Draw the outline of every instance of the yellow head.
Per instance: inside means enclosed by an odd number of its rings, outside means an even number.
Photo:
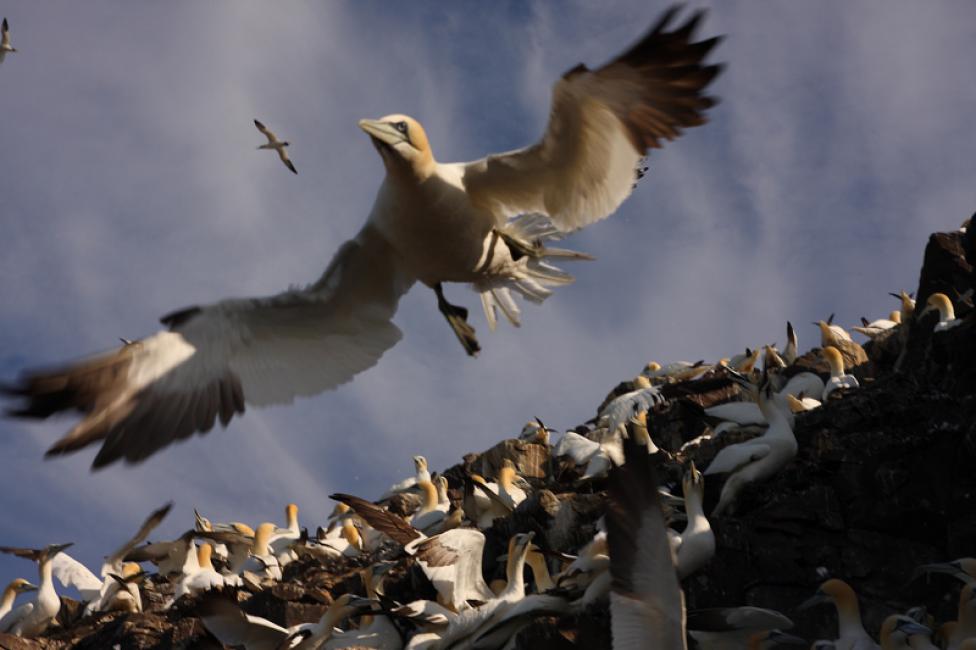
[[[359,121],[360,128],[368,134],[381,157],[388,172],[395,175],[412,176],[419,180],[424,180],[433,173],[435,163],[426,133],[420,123],[408,116],[400,114],[391,114],[376,120],[363,119]]]
[[[686,500],[690,494],[694,493],[700,496],[704,496],[704,479],[702,473],[697,469],[693,460],[688,469],[684,474],[682,480],[682,484],[683,490]]]
[[[648,378],[642,375],[638,375],[632,382],[635,388],[643,390],[651,387],[651,384]]]
[[[902,323],[902,316],[900,311],[892,311],[889,315],[889,320],[896,323]]]
[[[22,593],[37,590],[37,587],[26,580],[21,578],[17,578],[10,582],[5,591],[5,593]]]
[[[286,507],[285,514],[286,512],[286,520],[289,527],[298,527],[298,508],[297,504],[289,503]]]
[[[926,304],[926,308],[923,313],[933,310],[938,310],[940,314],[940,321],[942,322],[955,319],[953,304],[947,295],[943,293],[935,293],[928,297]]]
[[[838,349],[833,346],[829,345],[822,349],[822,353],[830,368],[831,377],[834,377],[843,375],[845,370],[843,357]]]
[[[646,373],[654,373],[660,371],[662,367],[660,364],[654,361],[651,361],[645,366],[644,371]]]
[[[847,611],[858,611],[859,609],[857,598],[855,593],[848,583],[839,579],[830,579],[823,583],[819,588],[819,592],[833,601],[838,610]]]
[[[268,522],[264,522],[258,526],[254,536],[254,541],[252,547],[252,552],[256,555],[265,555],[267,552],[267,545],[275,529],[275,524]]]
[[[211,560],[213,547],[209,543],[205,543],[197,548],[197,557],[199,566],[203,569],[214,569]]]
[[[502,467],[499,469],[497,477],[498,483],[507,486],[509,486],[515,478],[517,473],[515,465],[511,460],[506,458],[502,463]]]
[[[821,345],[826,346],[831,344],[836,340],[836,336],[830,329],[830,325],[822,320],[817,322],[819,328],[821,333]]]
[[[756,347],[746,358],[739,362],[734,369],[742,373],[747,373],[752,372],[759,358],[760,350]]]
[[[251,537],[255,537],[255,531],[249,526],[245,524],[238,522],[234,522],[230,524],[233,529],[238,533],[244,536]]]

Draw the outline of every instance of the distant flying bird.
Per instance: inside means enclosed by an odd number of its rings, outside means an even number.
[[[274,133],[258,120],[254,119],[254,124],[261,133],[265,135],[268,140],[268,144],[260,145],[257,149],[265,149],[277,151],[279,157],[286,167],[296,174],[298,173],[292,162],[290,160],[285,148],[291,145],[288,141],[281,142]]]
[[[17,50],[11,46],[10,42],[9,27],[8,21],[5,17],[2,23],[2,27],[0,27],[0,63],[3,63],[7,53],[10,52],[17,52]]]
[[[595,71],[578,64],[555,83],[549,125],[536,145],[466,163],[437,163],[420,123],[403,115],[360,121],[383,161],[387,172],[367,222],[356,237],[341,246],[319,281],[265,298],[230,299],[176,311],[160,319],[168,329],[108,353],[62,367],[31,372],[6,393],[26,400],[12,415],[41,418],[63,411],[80,411],[84,418],[48,450],[48,456],[64,454],[104,440],[92,466],[100,467],[121,459],[138,463],[174,441],[210,430],[218,419],[224,425],[247,405],[283,404],[339,386],[371,366],[402,337],[392,320],[400,298],[418,280],[435,291],[439,308],[470,355],[480,350],[465,309],[449,304],[443,294],[443,282],[470,282],[479,293],[490,325],[498,309],[516,325],[519,312],[510,290],[538,303],[552,293],[547,287],[569,283],[573,277],[548,264],[549,258],[582,259],[580,254],[546,247],[545,241],[605,218],[632,192],[636,169],[645,153],[706,120],[704,112],[717,101],[703,93],[722,68],[702,62],[720,38],[692,42],[704,12],[697,12],[679,28],[668,27],[679,10],[673,7],[630,49]]]

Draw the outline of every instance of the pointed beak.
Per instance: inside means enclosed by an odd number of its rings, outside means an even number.
[[[374,140],[392,147],[404,139],[403,135],[390,124],[374,120],[361,119],[357,125]]]
[[[799,605],[796,609],[799,611],[805,610],[815,606],[829,602],[828,596],[818,591],[818,592]]]
[[[910,620],[900,620],[896,628],[908,636],[915,635],[922,635],[929,636],[933,633],[929,628],[914,621]]]
[[[953,563],[942,563],[921,565],[914,570],[912,577],[913,580],[925,574],[938,573],[947,574],[963,580],[970,578],[962,569]]]
[[[796,636],[782,632],[778,630],[772,630],[768,636],[768,640],[772,641],[777,645],[793,645],[806,647],[807,643],[806,640]]]
[[[23,592],[37,591],[39,588],[38,586],[31,583],[26,583],[20,586],[20,591]]]
[[[56,544],[48,546],[48,556],[53,557],[57,554],[66,549],[74,545],[71,543],[66,543],[64,544]]]

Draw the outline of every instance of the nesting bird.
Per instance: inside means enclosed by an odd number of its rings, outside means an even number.
[[[140,462],[172,442],[226,423],[248,406],[283,404],[339,386],[376,363],[402,336],[392,320],[401,296],[418,281],[435,291],[439,310],[470,355],[481,349],[464,308],[450,304],[444,296],[443,283],[470,283],[480,293],[488,321],[493,324],[497,310],[517,324],[518,310],[512,292],[538,303],[573,278],[553,266],[550,261],[586,259],[583,254],[547,247],[549,241],[609,216],[632,193],[636,168],[646,152],[706,121],[705,112],[717,102],[705,92],[722,68],[703,62],[720,39],[693,40],[704,13],[697,12],[681,25],[673,26],[679,8],[669,9],[633,46],[594,71],[581,64],[568,71],[553,87],[550,121],[539,143],[465,163],[438,163],[423,127],[414,118],[397,114],[358,122],[380,154],[386,173],[369,216],[359,234],[341,246],[319,281],[266,298],[233,299],[174,311],[161,319],[167,330],[79,363],[29,373],[10,393],[27,401],[13,414],[40,419],[61,411],[81,411],[85,417],[48,450],[48,456],[68,453],[101,441],[94,468],[117,461]],[[266,146],[285,153],[270,137]]]
[[[943,332],[953,328],[961,324],[962,320],[955,317],[953,304],[947,295],[943,293],[934,293],[927,299],[925,308],[920,315],[935,311],[939,311],[939,320],[934,329],[935,332]]]

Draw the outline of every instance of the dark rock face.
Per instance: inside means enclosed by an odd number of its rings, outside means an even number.
[[[718,542],[714,560],[684,581],[688,608],[753,605],[781,610],[797,622],[793,632],[809,639],[832,638],[837,621],[831,607],[795,610],[828,577],[843,578],[857,590],[866,629],[876,631],[886,615],[924,603],[940,621],[954,618],[959,587],[947,575],[910,581],[915,566],[973,555],[976,548],[976,328],[971,299],[961,299],[973,286],[976,238],[960,233],[937,233],[929,241],[917,291],[920,312],[926,297],[939,290],[951,297],[964,324],[943,333],[934,334],[935,314],[918,318],[864,346],[870,361],[857,368],[862,387],[830,400],[819,409],[797,415],[794,430],[800,450],[787,469],[771,479],[745,488],[733,513],[711,521]],[[506,459],[512,461],[534,490],[510,517],[500,519],[487,531],[483,567],[485,580],[503,577],[503,568],[496,561],[514,532],[536,531],[535,543],[549,551],[575,553],[592,538],[606,504],[605,480],[578,482],[583,469],[552,458],[543,444],[507,439],[445,471],[454,505],[464,502],[464,477],[471,472],[493,477]],[[244,610],[286,626],[318,619],[333,598],[350,591],[363,595],[362,569],[378,559],[396,560],[385,584],[385,596],[401,602],[434,597],[434,590],[417,566],[392,543],[367,557],[323,562],[307,558],[287,566],[283,582],[256,592],[236,594]],[[24,640],[0,634],[0,648],[220,648],[194,616],[196,602],[186,598],[170,611],[135,614],[112,613],[79,620],[78,608],[66,600],[59,626],[40,639]],[[655,459],[663,483],[679,486],[686,462],[704,468],[723,446],[757,434],[746,430],[683,446],[710,429],[703,408],[728,399],[739,390],[709,373],[700,381],[667,385],[668,403],[648,415],[648,431],[662,451]],[[611,648],[609,612],[605,603],[591,607],[584,615],[538,619],[519,633],[518,649]],[[801,369],[828,374],[816,349],[802,357],[788,375]],[[164,598],[153,581],[145,583],[143,599],[157,608]],[[712,475],[707,479],[706,512],[711,510],[722,484]],[[622,382],[603,402],[635,388],[632,382]],[[408,509],[409,504],[396,502],[390,509]]]

